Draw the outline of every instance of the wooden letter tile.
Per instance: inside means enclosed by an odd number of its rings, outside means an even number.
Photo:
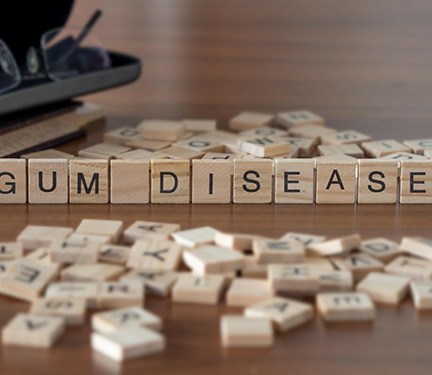
[[[196,303],[203,304],[218,304],[225,282],[225,277],[221,275],[195,275],[186,273],[184,274],[180,274],[177,281],[172,290],[172,300],[176,302]]]
[[[73,232],[73,228],[67,227],[44,226],[34,225],[27,225],[24,229],[17,237],[17,241],[23,244],[25,250],[35,250],[39,248],[48,247],[51,245],[54,240],[61,240],[65,239]]]
[[[331,203],[334,204],[354,204],[356,200],[356,170],[357,164],[355,159],[351,160],[344,160],[342,159],[338,161],[328,160],[318,160],[316,167],[316,203],[321,204]]]
[[[383,271],[384,267],[384,264],[375,258],[365,253],[356,253],[343,258],[333,258],[332,261],[339,270],[349,271],[353,273],[354,281],[358,281],[365,277],[369,272],[376,271]]]
[[[110,177],[110,202],[116,204],[145,204],[150,202],[150,162],[147,160],[111,160]]]
[[[275,119],[275,123],[280,126],[287,128],[309,125],[324,126],[325,122],[324,118],[310,111],[304,110],[294,111],[284,112],[278,113]]]
[[[84,300],[87,308],[93,309],[97,307],[97,301],[99,290],[99,283],[93,282],[54,282],[49,285],[46,290],[45,295],[45,299],[53,299],[76,300]]]
[[[407,294],[409,288],[410,278],[403,276],[399,276],[388,274],[372,272],[370,273],[357,285],[356,290],[359,292],[365,292],[371,297],[373,301],[391,304],[399,304]]]
[[[172,142],[172,141],[151,140],[147,139],[136,139],[130,141],[126,143],[126,146],[130,147],[133,149],[139,149],[142,151],[157,151],[165,148],[171,146]],[[125,155],[131,152],[131,151],[125,153],[117,155],[116,158],[121,158]]]
[[[305,138],[311,138],[316,140],[315,145],[320,142],[323,136],[330,135],[337,132],[335,129],[321,126],[319,125],[311,124],[309,125],[305,125],[297,127],[290,129],[290,134],[292,137]]]
[[[259,137],[269,137],[288,136],[289,132],[285,130],[278,129],[273,127],[265,126],[266,127],[262,127],[246,130],[239,133],[238,136],[243,139]]]
[[[104,282],[100,283],[97,299],[97,305],[99,309],[121,308],[131,306],[142,306],[144,303],[144,286],[142,282],[135,280],[122,280],[124,281],[110,282]]]
[[[418,140],[412,140],[404,141],[403,144],[410,148],[415,154],[423,155],[425,149],[431,149],[432,147],[432,139],[420,139]]]
[[[70,266],[66,268],[61,271],[61,279],[64,281],[106,281],[113,280],[117,279],[120,275],[124,273],[124,267],[116,265],[96,263],[97,264],[77,264]]]
[[[241,276],[246,278],[265,279],[267,278],[268,269],[268,265],[264,264],[260,264],[256,263],[256,260],[254,256],[246,256],[245,259],[245,265],[243,269],[241,271]]]
[[[61,151],[54,149],[46,149],[44,150],[38,151],[26,154],[22,154],[21,157],[27,159],[27,160],[32,159],[67,159],[67,160],[75,158],[75,156],[71,154]]]
[[[400,247],[400,251],[425,259],[432,260],[432,241],[428,239],[419,237],[413,238],[415,237],[403,237]]]
[[[111,264],[124,265],[126,264],[129,257],[130,252],[131,248],[127,246],[117,245],[104,245],[100,247],[99,252],[98,261]]]
[[[190,160],[151,160],[151,203],[190,203]]]
[[[314,268],[307,264],[298,263],[300,264],[272,264],[268,266],[268,278],[271,285],[274,290],[279,293],[280,292],[303,295],[309,295],[314,294],[319,291],[319,277],[318,273]]]
[[[272,180],[273,164],[272,160],[264,159],[236,159],[234,162],[234,178],[233,199],[234,203],[271,203],[273,194],[272,190]]]
[[[94,145],[81,150],[78,153],[79,156],[83,158],[94,159],[109,159],[113,158],[122,153],[129,151],[131,149],[128,147],[105,143],[101,143]]]
[[[321,139],[322,143],[325,144],[341,145],[346,144],[359,144],[370,140],[371,138],[370,136],[359,132],[354,130],[346,130],[338,132],[322,136]]]
[[[428,204],[432,203],[432,161],[428,159],[429,160],[402,160],[401,163],[400,190],[400,204]]]
[[[160,155],[154,152],[145,150],[143,149],[136,149],[117,155],[114,160],[132,160],[145,161],[150,160],[154,158],[159,158]]]
[[[108,244],[112,242],[111,236],[107,235],[85,234],[77,233],[73,232],[67,239],[68,242],[79,243],[87,241],[97,243],[101,245]]]
[[[277,297],[275,297],[260,303],[249,307],[245,309],[245,313],[246,317],[259,318],[266,318],[271,320],[273,324],[279,331],[284,332],[304,324],[313,319],[313,309],[310,304],[301,302],[292,299]]]
[[[18,242],[0,242],[0,261],[13,259],[20,258],[23,256],[23,247],[22,243]]]
[[[99,250],[101,244],[84,238],[80,240],[76,239],[54,240],[48,249],[50,255],[51,262],[65,264],[69,263],[84,264],[91,264],[97,262]]]
[[[235,278],[229,288],[226,295],[226,304],[229,306],[249,306],[266,300],[273,297],[274,293],[268,281],[264,280],[247,278]]]
[[[364,153],[360,147],[356,144],[347,144],[343,145],[318,145],[318,154],[322,156],[337,155],[346,155],[351,156],[357,158],[364,158]]]
[[[6,345],[10,345],[33,348],[51,348],[63,333],[65,328],[64,321],[62,318],[49,316],[41,316],[30,314],[25,314],[19,313],[2,329],[2,342]]]
[[[28,197],[29,203],[57,204],[63,204],[68,203],[69,196],[68,173],[68,159],[30,159],[28,162]]]
[[[359,250],[372,256],[384,263],[388,263],[389,262],[402,253],[399,244],[395,242],[389,240],[385,238],[376,238],[368,240],[362,241],[361,245],[359,246]]]
[[[239,141],[238,145],[241,152],[244,152],[255,156],[262,157],[269,157],[278,155],[282,155],[288,153],[292,150],[294,146],[284,142],[276,137],[264,136],[266,137],[256,137],[254,138],[248,137]]]
[[[160,271],[172,271],[177,269],[180,263],[182,251],[182,247],[174,242],[166,240],[137,240],[133,246],[127,263],[127,268],[138,269],[148,269]]]
[[[319,272],[318,276],[319,280],[320,288],[321,291],[351,291],[353,287],[354,282],[352,272],[348,271],[332,270],[334,271],[323,271]]]
[[[325,241],[326,237],[324,236],[314,235],[303,233],[292,232],[288,232],[279,239],[283,241],[288,241],[295,240],[299,242],[305,246],[307,246],[320,243]]]
[[[298,152],[297,158],[298,157],[304,158],[313,156],[315,153],[316,147],[318,143],[318,137],[303,138],[280,136],[285,142],[297,148]],[[323,127],[317,127],[320,129],[328,129]],[[305,127],[301,126],[303,127],[298,128],[299,130],[305,128]],[[294,155],[290,157],[295,157]]]
[[[175,141],[182,137],[185,133],[185,129],[184,125],[181,121],[161,120],[144,120],[138,127],[141,131],[142,138],[147,139],[156,140],[171,141]]]
[[[209,273],[224,273],[241,269],[245,266],[245,257],[237,251],[229,248],[214,246],[206,246],[195,250],[185,250],[183,253],[183,261],[193,272],[193,273],[202,275]]]
[[[314,161],[311,159],[275,159],[275,203],[314,203],[315,174],[314,171]]]
[[[419,310],[432,310],[432,281],[412,281],[410,285],[411,293],[412,297],[415,307]]]
[[[0,159],[0,204],[26,203],[27,201],[27,172],[26,167],[27,161],[24,159]]]
[[[233,166],[232,161],[223,159],[219,160],[205,159],[200,160],[192,160],[192,203],[230,203],[232,194],[232,182]]]
[[[30,311],[31,314],[46,316],[56,316],[64,319],[66,325],[80,325],[84,323],[86,310],[86,301],[83,299],[75,299],[63,298],[40,298],[33,301]]]
[[[305,258],[305,252],[303,244],[294,240],[289,241],[275,240],[255,240],[253,243],[253,250],[257,262],[262,264],[281,263],[295,263],[302,262]]]
[[[113,242],[117,242],[121,235],[123,228],[123,222],[119,220],[107,220],[87,219],[83,219],[77,228],[75,232],[79,234],[92,235],[98,235],[109,236]]]
[[[352,293],[326,293],[318,294],[316,299],[318,311],[319,311],[325,321],[329,322],[346,321],[367,321],[374,320],[375,316],[375,308],[373,302],[367,294],[351,292]]]
[[[270,320],[266,318],[255,318],[232,315],[225,315],[221,317],[221,334],[222,346],[230,348],[242,348],[265,347],[269,347],[273,345],[274,337],[272,325]]]
[[[357,248],[361,245],[361,237],[357,234],[350,235],[318,243],[312,243],[307,246],[307,250],[309,254],[320,256],[329,256],[343,254],[347,253]]]
[[[172,235],[175,241],[180,244],[184,246],[191,247],[197,247],[202,245],[211,244],[214,242],[215,236],[218,231],[211,227],[199,227],[192,229],[186,230],[173,233]]]
[[[215,119],[183,119],[182,122],[184,125],[186,132],[192,132],[197,134],[202,133],[210,132],[211,131],[215,131],[217,128],[217,120]]]
[[[6,272],[10,266],[14,263],[14,260],[1,260],[0,263],[0,275]]]
[[[140,270],[135,270],[128,273],[119,279],[122,280],[134,280],[141,281],[145,288],[146,294],[162,297],[167,297],[171,292],[171,290],[178,278],[178,273],[169,271],[160,271],[145,269]]]
[[[127,360],[146,356],[158,353],[165,349],[165,339],[161,334],[149,329],[141,327],[135,327],[133,328],[128,328],[109,333],[102,334],[98,333],[92,333],[91,338],[91,345],[94,350],[115,361],[120,362]]]
[[[109,132],[103,134],[103,139],[105,143],[106,143],[124,146],[125,145],[132,140],[139,139],[141,134],[140,130],[132,127],[122,127]]]
[[[104,160],[98,160],[74,159],[69,161],[69,176],[70,180],[69,193],[69,199],[70,203],[79,203],[103,204],[108,203],[109,199],[108,187],[108,161]]]
[[[100,333],[109,333],[126,328],[133,328],[137,326],[145,327],[156,330],[160,330],[162,327],[162,321],[160,317],[141,307],[135,306],[98,313],[92,316],[92,329]]]
[[[425,156],[420,155],[407,152],[395,152],[379,158],[381,160],[394,160],[398,161],[407,160],[425,160],[429,159]]]
[[[386,140],[378,141],[365,142],[360,145],[365,151],[367,156],[376,158],[381,157],[398,152],[410,152],[410,148],[397,141],[390,139]]]
[[[231,248],[240,251],[252,250],[254,240],[265,239],[265,238],[257,235],[251,234],[227,233],[222,232],[218,231],[215,236],[214,241],[219,246]]]
[[[40,262],[34,262],[24,259],[14,262],[5,272],[0,275],[0,293],[15,298],[30,301],[39,296],[42,292],[48,283],[52,281],[57,275],[58,271],[56,266],[54,266]]]
[[[229,129],[232,131],[236,131],[238,132],[246,130],[251,129],[262,127],[269,125],[273,119],[273,115],[264,113],[250,112],[241,112],[235,117],[230,119],[229,124]]]
[[[123,234],[123,240],[129,243],[132,243],[140,239],[151,239],[164,240],[169,238],[171,234],[179,230],[181,225],[175,224],[154,222],[142,221],[137,221],[126,229]]]
[[[363,204],[380,203],[396,203],[398,200],[398,162],[394,160],[368,159],[362,159],[358,161],[358,203]]]
[[[385,266],[385,272],[392,274],[406,276],[414,280],[428,280],[432,279],[432,262],[428,260],[421,259],[405,256],[399,256]]]
[[[50,265],[54,266],[59,271],[61,270],[62,266],[61,264],[58,264],[51,261],[50,257],[50,253],[48,249],[44,248],[40,248],[31,252],[22,259],[34,262],[39,262]]]
[[[182,146],[171,146],[173,147],[166,148],[159,151],[159,154],[166,156],[170,159],[187,160],[199,159],[203,157],[205,155],[205,151],[199,150],[195,150],[191,148],[187,148]]]
[[[175,143],[175,147],[176,146],[189,149],[199,153],[216,152],[225,152],[225,147],[221,140],[212,138],[212,137],[204,135],[200,135],[195,137],[194,137],[187,140]]]

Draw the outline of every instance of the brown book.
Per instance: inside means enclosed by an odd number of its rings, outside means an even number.
[[[0,117],[0,157],[15,157],[20,155],[26,153],[57,145],[71,140],[85,134],[83,129],[77,125],[76,110],[82,103],[77,102],[68,102],[20,112],[16,114]]]

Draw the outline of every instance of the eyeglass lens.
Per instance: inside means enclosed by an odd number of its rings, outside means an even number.
[[[0,40],[0,93],[11,89],[15,87],[19,84],[21,79],[18,67],[14,58],[6,44]]]
[[[80,29],[63,28],[49,31],[43,35],[41,43],[42,49],[44,56],[47,73],[53,80],[60,80],[86,73],[108,68],[110,65],[110,59],[108,54],[96,37],[90,33],[78,44],[77,39]]]

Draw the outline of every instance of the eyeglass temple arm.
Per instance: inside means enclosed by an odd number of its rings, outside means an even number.
[[[98,20],[102,15],[102,11],[98,8],[93,14],[76,39],[73,47],[71,48],[77,48],[74,46],[79,46],[94,26]]]
[[[81,43],[90,32],[98,20],[102,15],[102,11],[99,9],[97,9],[83,28],[78,36],[75,40],[73,44],[65,55],[61,56],[61,58],[60,59],[55,62],[58,63],[67,59],[75,50]]]

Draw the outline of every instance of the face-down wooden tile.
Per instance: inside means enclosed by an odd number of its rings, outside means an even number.
[[[245,309],[245,316],[250,317],[263,318],[267,318],[271,320],[273,324],[279,331],[284,332],[296,327],[304,324],[313,318],[313,308],[310,304],[286,298],[278,297],[274,297],[272,298],[257,304],[250,306]]]

